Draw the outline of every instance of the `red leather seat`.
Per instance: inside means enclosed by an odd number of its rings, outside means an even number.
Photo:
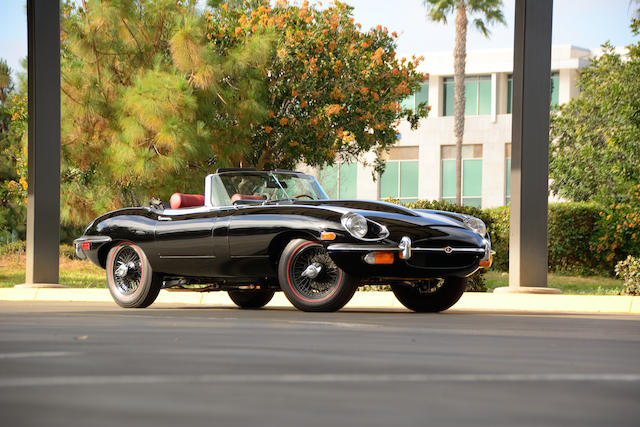
[[[266,199],[262,196],[258,195],[244,195],[236,193],[231,198],[231,203],[233,203],[239,200],[264,200]]]
[[[172,209],[177,209],[181,208],[190,207],[204,206],[204,196],[202,195],[176,193],[175,193],[170,197],[170,205]]]

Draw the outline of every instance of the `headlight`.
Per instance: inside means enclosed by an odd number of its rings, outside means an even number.
[[[343,215],[341,219],[342,224],[349,233],[358,238],[364,238],[368,231],[368,226],[367,221],[362,215],[355,213],[350,212]]]
[[[487,231],[486,226],[483,221],[477,218],[473,217],[468,217],[463,220],[465,226],[482,236],[486,236],[485,235]]]

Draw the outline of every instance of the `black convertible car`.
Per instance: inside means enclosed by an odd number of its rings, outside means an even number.
[[[124,307],[146,307],[153,303],[161,289],[175,287],[202,291],[225,290],[237,305],[243,308],[259,308],[268,303],[276,291],[282,290],[294,306],[305,311],[337,311],[350,300],[358,286],[366,284],[389,284],[401,303],[412,310],[433,312],[445,310],[457,302],[465,290],[466,278],[482,267],[490,267],[492,260],[491,241],[484,222],[474,217],[444,211],[414,210],[384,202],[349,200],[330,200],[314,177],[294,171],[260,171],[249,169],[221,169],[205,178],[205,195],[173,194],[169,205],[154,199],[149,207],[124,208],[106,214],[94,220],[75,242],[77,255],[106,269],[109,289],[116,303]]]

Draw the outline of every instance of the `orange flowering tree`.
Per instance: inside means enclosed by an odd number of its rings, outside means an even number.
[[[332,164],[337,155],[350,159],[369,151],[381,153],[397,141],[396,124],[405,117],[415,127],[428,111],[427,105],[421,105],[416,112],[401,109],[400,101],[414,92],[427,76],[416,70],[421,58],[407,60],[396,58],[394,39],[397,35],[380,26],[364,32],[352,17],[353,7],[337,2],[325,8],[304,2],[299,6],[281,0],[272,5],[268,0],[251,0],[235,6],[223,4],[205,11],[209,46],[214,55],[227,56],[231,50],[259,39],[270,41],[271,57],[261,72],[267,115],[263,120],[253,124],[249,143],[239,144],[244,149],[236,164],[261,168],[290,167],[301,161],[311,165]],[[376,168],[383,169],[379,161]]]

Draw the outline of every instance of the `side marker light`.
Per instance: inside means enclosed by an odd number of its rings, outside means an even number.
[[[369,264],[394,264],[394,252],[370,252],[364,256],[364,261]]]
[[[336,234],[332,232],[322,232],[320,236],[321,240],[335,240],[336,236]]]

